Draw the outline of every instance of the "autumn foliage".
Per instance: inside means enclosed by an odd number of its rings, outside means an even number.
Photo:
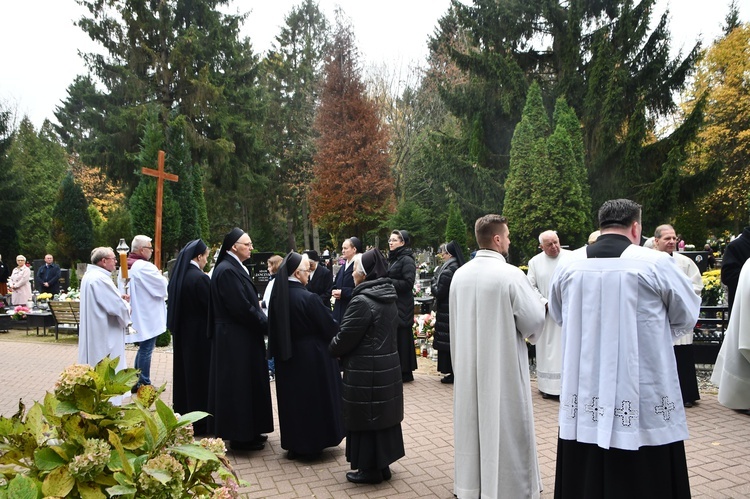
[[[356,50],[352,42],[352,35],[349,29],[339,26],[325,70],[325,79],[315,126],[318,135],[317,152],[314,158],[314,178],[309,199],[313,221],[328,230],[333,237],[359,235],[378,227],[394,208],[394,183],[390,170],[388,150],[388,131],[379,118],[375,104],[367,97],[358,66]]]

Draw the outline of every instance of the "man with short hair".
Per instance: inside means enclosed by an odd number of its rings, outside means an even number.
[[[330,308],[333,285],[332,272],[325,267],[319,264],[319,256],[316,250],[308,250],[304,252],[308,257],[310,264],[310,272],[308,281],[306,287],[309,291],[321,297],[325,305]]]
[[[149,261],[153,254],[152,238],[144,235],[136,235],[132,241],[130,254],[127,259],[130,282],[129,290],[134,333],[127,338],[128,343],[138,343],[139,345],[135,360],[134,367],[140,370],[138,383],[133,387],[133,393],[142,385],[148,385],[152,384],[150,377],[151,359],[157,337],[166,331],[166,304],[168,281],[157,267]],[[124,290],[124,281],[120,275],[121,290]]]
[[[44,259],[46,263],[37,271],[35,281],[37,290],[41,293],[50,293],[54,295],[59,293],[60,285],[59,281],[61,273],[60,267],[55,263],[52,254],[47,254]]]
[[[113,359],[119,356],[118,371],[126,368],[125,347],[125,331],[130,321],[130,309],[127,303],[128,295],[121,295],[113,283],[112,274],[115,270],[116,262],[114,251],[107,247],[98,247],[91,252],[91,263],[81,281],[80,296],[80,320],[78,344],[78,363],[94,366],[108,355]]]
[[[674,340],[674,350],[684,407],[691,408],[700,397],[695,367],[695,361],[693,347],[693,330]],[[692,259],[676,251],[677,237],[673,227],[668,224],[657,226],[654,235],[654,249],[664,252],[672,257],[674,261],[683,273],[691,280],[694,292],[700,297],[703,287],[703,283],[700,271]]]
[[[555,492],[557,499],[591,497],[691,497],[684,443],[688,432],[672,345],[673,339],[691,330],[697,321],[700,303],[689,280],[666,254],[641,247],[641,206],[626,198],[606,201],[599,210],[600,236],[595,244],[576,250],[557,270],[551,282],[548,312],[562,328],[563,354]]]
[[[536,448],[526,340],[535,343],[544,325],[544,306],[522,270],[505,262],[510,243],[507,219],[498,215],[485,215],[475,222],[475,236],[480,249],[474,258],[455,271],[449,291],[449,313],[451,357],[454,368],[454,432],[455,470],[454,493],[460,498],[483,497],[538,498],[542,489]]]
[[[544,399],[560,396],[562,352],[561,329],[548,314],[545,319],[544,329],[535,346],[536,360],[537,386]],[[552,230],[546,230],[539,235],[540,247],[543,251],[529,260],[528,267],[528,279],[534,289],[538,292],[546,311],[547,307],[550,280],[559,263],[565,260],[570,251],[561,248],[559,238],[556,232]]]
[[[267,439],[266,433],[274,430],[269,378],[264,337],[268,332],[268,321],[261,309],[257,291],[246,267],[243,263],[250,258],[253,247],[251,237],[240,228],[235,228],[225,236],[212,277],[210,289],[208,330],[212,343],[209,382],[208,412],[213,415],[209,421],[209,428],[216,436],[230,441],[230,447],[234,450],[262,450]]]

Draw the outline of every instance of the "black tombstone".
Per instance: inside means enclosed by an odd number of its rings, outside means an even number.
[[[270,252],[258,252],[252,254],[250,259],[244,263],[249,268],[251,277],[260,295],[263,295],[270,279],[270,274],[267,267],[267,260],[276,253]]]
[[[60,293],[68,290],[70,283],[70,269],[61,268],[61,274],[59,279],[60,285]]]
[[[689,258],[697,265],[701,273],[703,273],[707,270],[708,262],[708,257],[709,255],[707,251],[684,251],[678,253]]]

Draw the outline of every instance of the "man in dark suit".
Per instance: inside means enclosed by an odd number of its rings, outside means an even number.
[[[310,270],[309,279],[306,288],[311,292],[320,296],[326,306],[330,307],[333,284],[332,272],[324,266],[319,265],[319,256],[316,250],[308,250],[303,253],[308,256],[310,263]]]
[[[212,343],[209,382],[208,412],[212,414],[208,431],[230,442],[232,450],[262,450],[267,439],[266,433],[274,430],[269,380],[264,339],[268,329],[266,316],[261,309],[257,292],[247,268],[243,263],[250,258],[253,247],[249,234],[236,227],[225,237],[211,278],[208,327]]]
[[[51,254],[47,254],[45,257],[45,265],[39,269],[36,275],[36,290],[40,293],[50,293],[54,295],[59,293],[60,285],[59,281],[60,279],[61,273],[59,265],[55,264]]]

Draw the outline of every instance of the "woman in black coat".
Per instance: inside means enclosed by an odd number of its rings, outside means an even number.
[[[416,276],[416,264],[412,249],[409,247],[410,239],[407,231],[394,230],[389,237],[388,276],[391,280],[398,296],[397,302],[399,314],[399,323],[397,335],[398,350],[401,364],[402,378],[404,382],[413,381],[413,372],[417,367],[417,363],[412,330],[414,319],[414,305],[413,288]]]
[[[387,277],[386,263],[384,258],[376,248],[355,257],[354,277],[356,286],[339,332],[330,344],[331,354],[342,358],[344,370],[343,387],[343,404],[344,424],[347,431],[346,440],[346,458],[357,471],[346,473],[347,480],[354,483],[379,483],[392,477],[389,465],[405,455],[401,425],[403,418],[403,387],[399,357],[396,344],[396,329],[399,322],[395,288]]]
[[[332,316],[330,305],[325,305],[319,296],[305,289],[310,271],[310,263],[307,256],[290,251],[279,267],[269,305],[269,352],[275,359],[278,412],[281,435],[281,447],[287,450],[287,459],[313,460],[318,459],[323,449],[339,445],[345,434],[341,408],[342,386],[339,364],[328,352],[329,343],[338,331],[338,325]]]
[[[453,384],[454,378],[450,350],[449,303],[449,296],[450,286],[454,273],[464,262],[463,256],[460,247],[452,241],[445,246],[442,256],[447,259],[433,279],[431,287],[431,292],[435,299],[436,307],[436,317],[435,332],[433,340],[433,346],[438,352],[437,370],[447,375],[441,379],[442,383]]]
[[[209,250],[204,242],[198,239],[187,244],[179,254],[170,274],[168,294],[167,326],[173,337],[174,346],[173,359],[173,409],[182,415],[194,411],[208,411],[208,382],[210,366],[211,343],[207,335],[208,303],[210,292],[210,278],[202,270],[208,260]],[[195,435],[207,434],[206,418],[193,423]]]

